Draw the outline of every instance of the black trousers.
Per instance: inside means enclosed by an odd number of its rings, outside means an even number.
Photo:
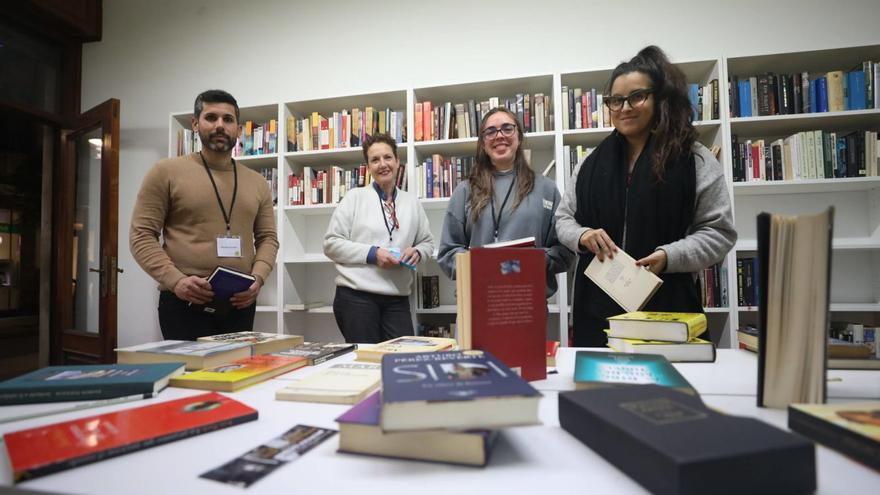
[[[180,299],[172,291],[161,291],[158,308],[159,321],[164,340],[195,340],[200,337],[232,332],[247,331],[252,331],[255,316],[256,304],[243,309],[231,308],[229,312],[221,316],[197,311],[190,307],[188,302]]]
[[[408,297],[376,294],[341,286],[337,286],[333,305],[333,309],[337,325],[348,343],[377,343],[394,338],[414,334]]]

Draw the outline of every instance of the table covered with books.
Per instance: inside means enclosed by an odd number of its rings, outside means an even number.
[[[350,353],[318,365],[305,367],[226,395],[259,411],[257,420],[70,469],[18,484],[20,488],[65,493],[337,493],[373,492],[386,494],[437,493],[560,493],[588,489],[593,493],[646,493],[644,488],[559,426],[558,393],[574,389],[572,378],[576,348],[561,348],[557,357],[557,372],[531,384],[543,394],[538,406],[541,425],[502,428],[486,467],[471,467],[338,453],[339,434],[332,437],[275,470],[246,489],[199,477],[300,424],[338,430],[335,420],[352,406],[275,400],[276,390],[334,364],[354,361],[355,355]],[[675,364],[677,370],[697,389],[706,405],[729,414],[755,417],[779,428],[786,428],[787,412],[755,407],[756,357],[744,350],[718,350],[716,363]],[[880,482],[879,473],[817,443],[816,462],[818,493],[875,493]],[[204,391],[169,387],[152,399],[1,423],[1,434],[133,407],[197,395]],[[880,371],[829,370],[828,401],[880,400]],[[59,403],[0,407],[0,419],[63,407]],[[12,472],[5,448],[0,456],[0,484],[12,485]],[[732,479],[740,474],[732,471],[725,474]]]

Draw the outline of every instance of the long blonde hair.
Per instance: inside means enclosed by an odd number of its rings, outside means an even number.
[[[516,194],[513,204],[515,210],[521,202],[534,188],[535,174],[530,168],[523,152],[524,138],[523,127],[514,113],[502,107],[498,107],[489,111],[481,120],[478,136],[477,149],[474,165],[468,178],[471,192],[469,201],[471,222],[475,224],[483,209],[488,205],[494,194],[494,167],[489,156],[484,149],[484,139],[483,134],[488,118],[496,113],[501,112],[509,116],[514,122],[519,143],[515,153],[514,164],[514,169],[516,184]]]

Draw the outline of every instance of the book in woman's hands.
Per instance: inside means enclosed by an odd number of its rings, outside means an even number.
[[[659,277],[649,270],[636,264],[636,260],[622,250],[618,250],[612,259],[606,256],[602,262],[595,256],[583,274],[589,278],[627,312],[639,311],[655,293],[663,282]]]
[[[211,286],[214,296],[212,300],[204,305],[194,304],[190,303],[190,307],[198,311],[213,314],[225,314],[232,308],[228,300],[235,294],[248,290],[256,280],[255,276],[226,267],[218,266],[207,280]]]

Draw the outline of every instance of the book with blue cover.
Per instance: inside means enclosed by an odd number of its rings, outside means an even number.
[[[486,351],[466,351],[399,354],[384,355],[382,362],[382,403],[381,426],[384,431],[435,429],[485,429],[538,423],[538,404],[541,394],[498,359]]]
[[[339,451],[349,453],[476,466],[485,466],[488,461],[492,445],[497,437],[497,431],[483,430],[452,431],[438,430],[403,431],[399,432],[383,432],[380,426],[381,399],[380,392],[375,392],[336,419],[340,426]]]
[[[576,355],[574,378],[577,389],[604,387],[610,384],[632,385],[639,384],[654,384],[674,388],[696,394],[692,386],[674,367],[664,356],[649,354],[627,354],[589,351],[578,351]]]
[[[184,362],[176,363],[144,364],[115,364],[52,366],[37,370],[0,383],[0,405],[24,404],[107,399],[139,394],[149,397],[166,387],[170,378],[184,372]]]
[[[252,275],[219,265],[207,279],[215,296],[209,303],[202,305],[190,303],[190,307],[198,311],[214,314],[224,314],[229,312],[232,308],[228,300],[235,294],[248,290],[252,284],[256,281],[256,278]]]

